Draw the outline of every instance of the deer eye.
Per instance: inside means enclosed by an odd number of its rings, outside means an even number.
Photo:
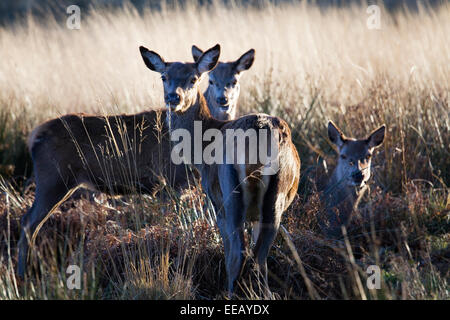
[[[233,80],[232,83],[233,87],[234,86],[237,84],[237,80]]]
[[[196,78],[192,78],[190,82],[192,83],[190,84],[195,84],[197,80]]]
[[[366,159],[369,160],[372,156],[373,155],[370,154],[366,155]]]

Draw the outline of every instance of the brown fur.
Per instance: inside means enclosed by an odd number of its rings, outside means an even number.
[[[218,164],[196,166],[201,174],[203,188],[211,199],[216,209],[216,213],[225,221],[238,219],[236,230],[241,240],[241,245],[246,245],[243,236],[243,221],[253,222],[258,221],[260,225],[259,231],[260,235],[257,239],[254,250],[254,256],[264,276],[267,277],[266,257],[279,226],[282,213],[286,210],[293,200],[298,188],[300,169],[300,159],[291,139],[291,132],[286,122],[279,118],[261,114],[247,115],[232,121],[225,122],[216,120],[209,116],[209,111],[205,101],[200,96],[197,103],[189,109],[190,115],[182,115],[195,120],[203,119],[203,130],[213,128],[220,129],[223,133],[228,129],[262,129],[266,128],[279,131],[279,171],[276,175],[268,176],[267,183],[261,175],[262,164],[245,164],[245,179],[239,179],[235,192],[240,193],[243,199],[238,202],[240,212],[238,216],[232,215],[228,217],[226,208],[228,199],[221,187],[221,180],[228,178],[223,174],[224,165]],[[240,165],[234,164],[233,168],[237,176],[241,170]],[[229,275],[232,282],[238,279],[233,275]],[[229,290],[232,291],[233,284],[229,283]],[[246,251],[243,246],[241,251]]]
[[[22,231],[19,243],[19,276],[24,277],[29,239],[39,225],[43,223],[54,207],[62,202],[70,191],[80,186],[90,187],[109,194],[120,194],[137,192],[144,193],[153,193],[157,191],[157,187],[166,184],[176,188],[181,188],[187,186],[189,174],[184,165],[174,166],[170,160],[170,143],[168,131],[165,125],[166,110],[150,111],[132,115],[98,116],[82,114],[71,114],[47,121],[34,129],[29,138],[28,145],[32,155],[36,185],[36,195],[32,208],[22,217]]]
[[[224,139],[224,155],[226,159],[226,129],[255,130],[255,134],[261,129],[279,133],[277,142],[279,169],[274,175],[262,175],[263,163],[252,164],[224,163],[207,164],[203,162],[195,165],[201,175],[203,188],[213,203],[217,216],[217,221],[224,243],[229,293],[232,293],[244,261],[244,251],[246,251],[246,243],[244,237],[244,222],[259,220],[259,234],[253,251],[256,263],[264,278],[263,283],[267,289],[267,268],[266,261],[269,250],[278,230],[282,214],[291,203],[297,190],[300,172],[300,159],[291,139],[290,130],[286,122],[279,118],[263,114],[253,114],[229,121],[218,120],[212,117],[204,97],[198,88],[202,74],[211,71],[217,64],[221,48],[217,45],[204,53],[196,63],[167,63],[157,54],[143,47],[139,48],[145,63],[151,70],[159,72],[163,75],[164,93],[167,106],[173,111],[168,118],[172,130],[185,129],[194,137],[194,121],[201,121],[203,133],[208,129],[219,129]],[[176,93],[180,98],[174,102],[171,98]],[[203,150],[209,142],[203,142]],[[190,145],[193,152],[195,142]],[[249,148],[245,148],[248,157]],[[237,151],[234,147],[235,159]]]
[[[328,183],[325,192],[325,197],[329,226],[327,227],[323,225],[324,230],[331,236],[336,236],[340,234],[340,226],[348,227],[354,208],[358,203],[357,199],[362,197],[367,188],[366,185],[370,178],[371,174],[371,159],[375,148],[379,146],[383,142],[385,133],[385,127],[384,125],[371,133],[368,138],[359,140],[346,137],[342,131],[334,123],[330,121],[328,125],[328,134],[331,142],[337,146],[339,155],[338,162],[336,167]]]
[[[219,120],[231,120],[235,119],[238,107],[238,100],[240,93],[240,80],[243,71],[250,69],[253,64],[255,55],[255,49],[250,49],[239,58],[237,60],[230,62],[219,62],[215,68],[209,74],[209,84],[204,94],[207,104],[212,116]],[[192,48],[192,54],[195,62],[197,61],[203,53],[203,51],[194,45]],[[218,100],[219,98],[226,99],[226,105],[222,105]]]

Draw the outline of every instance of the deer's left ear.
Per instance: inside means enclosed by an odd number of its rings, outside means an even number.
[[[385,131],[386,127],[387,126],[383,125],[377,129],[371,133],[371,134],[366,140],[370,148],[374,148],[379,146],[383,143],[385,135]]]
[[[255,51],[254,49],[250,49],[250,50],[243,54],[235,63],[235,69],[237,73],[239,73],[243,71],[248,70],[253,64],[255,56]]]
[[[216,66],[218,62],[220,54],[220,46],[218,43],[217,45],[209,49],[201,55],[198,59],[196,63],[197,65],[197,69],[200,74],[213,70]]]
[[[156,52],[148,50],[148,49],[140,45],[139,49],[142,57],[147,67],[153,71],[160,72],[158,73],[162,73],[166,70],[167,65],[164,61]]]

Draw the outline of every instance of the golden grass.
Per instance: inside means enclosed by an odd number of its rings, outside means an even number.
[[[118,112],[132,112],[162,106],[162,86],[157,74],[147,71],[138,52],[138,45],[144,45],[159,53],[168,60],[191,61],[190,48],[193,43],[205,49],[219,42],[222,46],[221,60],[233,60],[249,48],[255,48],[257,53],[254,65],[243,80],[243,105],[249,97],[249,88],[261,86],[267,73],[271,72],[272,80],[277,86],[271,89],[281,91],[285,97],[297,97],[300,93],[310,99],[308,90],[313,83],[330,102],[354,104],[360,102],[375,81],[382,75],[402,84],[413,82],[420,88],[448,89],[450,47],[447,38],[450,31],[450,10],[448,6],[432,13],[400,14],[392,16],[382,11],[381,30],[369,30],[366,26],[367,14],[364,7],[354,7],[350,9],[331,9],[322,13],[318,8],[301,5],[268,6],[264,9],[228,9],[219,5],[208,8],[189,5],[183,9],[139,13],[132,9],[121,11],[96,11],[88,16],[82,13],[81,30],[66,29],[65,21],[46,20],[44,27],[31,19],[13,29],[0,29],[0,90],[2,99],[14,99],[13,107],[24,105],[26,111],[46,116],[70,112],[98,112],[104,110]],[[304,101],[293,101],[295,108],[305,108]]]
[[[205,49],[219,42],[222,46],[221,60],[234,60],[251,47],[256,49],[255,65],[242,78],[241,113],[261,111],[282,116],[290,125],[302,162],[299,196],[284,217],[283,224],[291,237],[289,247],[279,236],[269,258],[270,282],[276,298],[375,299],[448,299],[450,212],[449,180],[450,174],[449,92],[450,60],[450,5],[426,12],[390,14],[382,10],[381,31],[366,28],[366,7],[324,10],[304,4],[267,5],[261,8],[225,7],[218,4],[204,8],[191,4],[184,7],[137,13],[134,9],[98,10],[82,15],[81,30],[68,30],[64,22],[50,18],[43,22],[29,18],[26,23],[0,29],[0,172],[3,176],[0,187],[0,243],[0,299],[19,298],[143,298],[223,298],[224,282],[223,255],[217,232],[203,209],[203,199],[199,190],[178,199],[155,199],[139,195],[97,204],[86,199],[70,200],[47,222],[40,234],[32,262],[31,280],[27,283],[16,283],[13,273],[15,244],[19,235],[19,218],[33,202],[33,190],[22,185],[19,175],[30,174],[25,144],[26,136],[35,125],[48,118],[71,112],[110,113],[134,112],[162,107],[162,86],[158,75],[145,68],[137,47],[144,45],[159,53],[167,60],[191,61],[190,48],[193,43]],[[375,221],[358,219],[349,234],[350,250],[327,241],[319,232],[317,217],[322,211],[317,187],[335,162],[335,155],[326,137],[326,121],[331,118],[349,135],[361,137],[382,123],[387,125],[387,137],[374,159],[373,188],[359,210],[362,217],[371,216]],[[64,286],[66,265],[75,261],[83,266],[83,291],[67,291]],[[383,269],[382,291],[371,291],[360,287],[366,276],[364,267],[376,263]],[[242,297],[258,298],[249,284]]]

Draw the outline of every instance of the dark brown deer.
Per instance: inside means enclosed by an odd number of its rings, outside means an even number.
[[[53,119],[35,128],[29,137],[28,146],[32,156],[36,188],[35,199],[32,206],[23,217],[21,223],[22,229],[18,247],[18,275],[23,278],[25,274],[28,251],[31,238],[45,221],[47,217],[79,187],[86,187],[114,195],[139,192],[153,194],[165,185],[178,189],[188,186],[192,174],[185,165],[174,165],[170,160],[170,142],[167,128],[165,124],[166,110],[158,110],[129,115],[99,116],[80,114],[72,114]]]
[[[371,175],[371,161],[374,150],[383,143],[385,135],[385,124],[373,131],[366,139],[356,139],[347,137],[331,120],[328,124],[328,135],[331,142],[337,146],[338,152],[338,160],[337,165],[331,177],[328,182],[325,192],[325,197],[329,227],[324,227],[325,231],[331,236],[338,236],[340,233],[341,226],[347,226],[350,221],[357,200],[365,190],[365,187]]]

